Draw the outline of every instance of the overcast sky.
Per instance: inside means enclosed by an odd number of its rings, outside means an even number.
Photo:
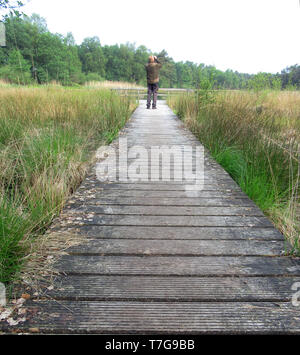
[[[218,69],[225,70],[229,68],[241,72],[255,73],[262,71],[277,73],[286,67],[300,62],[300,9],[299,0],[147,0],[30,0],[23,10],[26,14],[37,13],[47,20],[49,31],[64,34],[72,32],[78,45],[85,37],[98,36],[102,45],[131,42],[138,46],[142,44],[155,52],[165,49],[175,61],[184,61],[189,60],[195,62],[215,65]]]

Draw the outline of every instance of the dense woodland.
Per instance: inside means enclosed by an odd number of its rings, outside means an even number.
[[[80,45],[76,44],[71,32],[65,36],[49,32],[45,19],[35,14],[30,17],[26,16],[11,15],[4,19],[6,27],[6,47],[0,48],[0,78],[13,83],[22,84],[28,84],[36,82],[41,84],[56,81],[64,85],[71,85],[82,84],[88,81],[110,80],[130,82],[145,85],[145,71],[144,66],[151,51],[145,46],[137,47],[131,43],[102,46],[99,37],[88,37]],[[287,68],[276,74],[260,73],[253,75],[230,70],[222,71],[210,65],[198,64],[189,61],[183,62],[175,62],[164,49],[159,53],[155,53],[164,65],[161,71],[160,80],[160,87],[183,88],[192,88],[239,89],[243,88],[258,89],[268,88],[283,89],[300,89],[300,65],[295,65]]]

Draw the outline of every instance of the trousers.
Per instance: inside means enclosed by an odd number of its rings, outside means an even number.
[[[157,97],[158,87],[158,83],[154,83],[156,84],[148,84],[148,88],[147,103],[147,107],[150,108],[152,96],[153,94],[153,98],[152,107],[156,107]]]

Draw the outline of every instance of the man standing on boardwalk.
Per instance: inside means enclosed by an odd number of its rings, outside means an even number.
[[[150,109],[151,101],[152,94],[153,94],[153,98],[152,109],[156,109],[157,96],[159,79],[159,70],[161,69],[162,65],[159,61],[156,56],[149,56],[148,64],[145,66],[147,74],[147,84],[148,88],[147,105],[147,109]]]

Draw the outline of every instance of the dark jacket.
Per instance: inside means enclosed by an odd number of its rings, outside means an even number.
[[[159,70],[161,69],[162,65],[156,58],[154,63],[149,63],[145,66],[147,74],[147,83],[150,84],[158,83],[159,81]]]

